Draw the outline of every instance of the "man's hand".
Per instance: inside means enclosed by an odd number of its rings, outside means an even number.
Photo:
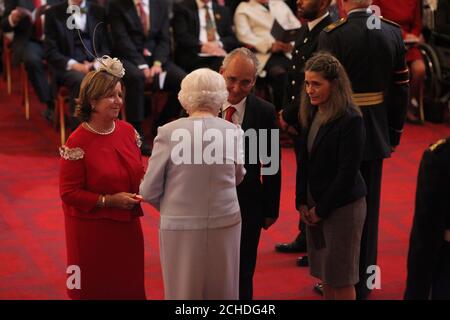
[[[265,218],[264,223],[263,229],[264,228],[266,230],[272,225],[276,222],[277,218]]]
[[[83,63],[76,63],[71,66],[71,70],[77,71],[81,73],[86,74],[90,71],[92,64],[86,61]]]
[[[316,212],[316,208],[314,207],[310,209],[307,215],[307,221],[308,219],[311,224],[311,225],[315,225],[322,220],[319,216],[317,216]]]
[[[206,42],[201,45],[201,53],[202,53],[215,56],[225,56],[226,54],[225,50],[220,46],[219,42],[213,41],[215,42]]]
[[[282,117],[283,110],[280,110],[279,113],[279,120],[280,128],[284,131],[288,128],[288,124],[284,121],[283,116]]]
[[[301,218],[302,221],[309,225],[309,221],[307,219],[308,211],[309,211],[307,206],[305,205],[301,205],[298,210],[299,214],[300,214]]]
[[[162,72],[162,68],[161,65],[154,65],[149,69],[150,71],[150,75],[152,78],[157,75],[161,73]]]
[[[419,42],[420,40],[420,38],[413,34],[407,33],[405,36],[404,40],[407,42]]]
[[[45,11],[50,8],[50,5],[42,5],[35,9],[35,17],[39,17],[44,14],[45,14]]]
[[[271,52],[275,53],[278,52],[290,53],[292,50],[292,46],[290,43],[286,43],[279,41],[275,41],[272,45]]]

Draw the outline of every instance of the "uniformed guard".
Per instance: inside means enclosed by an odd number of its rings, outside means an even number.
[[[367,214],[361,242],[360,267],[360,281],[356,286],[357,299],[365,299],[372,289],[372,284],[366,281],[373,274],[368,267],[377,265],[377,245],[381,182],[383,159],[390,157],[392,152],[399,143],[405,119],[408,101],[409,87],[409,79],[408,70],[405,60],[406,49],[402,37],[401,31],[398,25],[375,15],[369,8],[372,0],[342,0],[343,10],[348,13],[347,17],[327,27],[319,36],[319,50],[327,50],[331,52],[338,58],[345,68],[352,83],[355,103],[361,108],[366,126],[366,142],[363,162],[361,166],[361,172],[365,180],[368,190],[367,199]]]
[[[410,237],[407,269],[408,269],[405,299],[424,299],[450,300],[450,294],[450,174],[450,138],[440,140],[432,145],[423,153],[418,174],[416,194],[415,211],[412,229]]]

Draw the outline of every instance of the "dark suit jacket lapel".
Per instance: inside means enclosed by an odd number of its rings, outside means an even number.
[[[143,34],[143,26],[142,26],[140,18],[138,14],[137,9],[134,3],[134,0],[129,0],[125,2],[125,0],[121,0],[124,1],[123,7],[122,7],[125,12],[125,15],[129,16],[129,17],[137,29],[139,29]]]
[[[59,7],[58,18],[62,24],[63,29],[66,35],[67,42],[69,49],[69,54],[72,55],[74,51],[74,36],[77,32],[77,30],[76,29],[70,30],[70,29],[66,27],[66,23],[69,18],[71,15],[71,13],[67,13],[68,5],[66,1],[66,5]]]
[[[199,12],[199,9],[196,0],[191,0],[188,4],[189,9],[192,11],[194,20],[195,33],[199,38],[200,32]]]
[[[94,35],[93,32],[95,28],[95,24],[97,23],[95,16],[95,14],[91,8],[88,1],[86,1],[87,15],[86,23],[87,25],[87,31],[88,31],[93,43],[95,43],[94,39],[93,38]]]
[[[18,6],[22,6],[29,10],[33,11],[35,7],[34,5],[34,1],[32,0],[21,0],[23,1],[19,1]]]
[[[335,124],[337,120],[334,120],[329,123],[321,126],[317,134],[310,152],[310,158],[312,158],[318,147],[320,143],[323,139],[329,132],[330,130]]]
[[[215,24],[217,32],[219,35],[220,36],[222,32],[221,27],[222,26],[221,19],[222,17],[220,13],[220,9],[219,5],[214,2],[212,2],[213,13],[213,17]]]
[[[245,111],[243,121],[241,126],[244,131],[250,128],[255,128],[258,126],[254,126],[256,110],[257,106],[255,106],[255,100],[253,94],[250,94],[247,98],[245,105]]]

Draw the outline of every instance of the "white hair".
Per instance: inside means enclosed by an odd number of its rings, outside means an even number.
[[[225,81],[222,75],[208,68],[202,68],[193,71],[185,77],[181,83],[181,89],[178,95],[178,99],[185,110],[190,114],[195,111],[208,111],[216,115],[219,113],[220,109],[227,99],[228,97],[228,90],[227,92]]]

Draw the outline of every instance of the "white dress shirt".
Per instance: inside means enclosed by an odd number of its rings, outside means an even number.
[[[328,16],[329,16],[329,12],[327,11],[324,15],[320,17],[309,22],[308,23],[308,28],[310,32],[317,24],[318,24],[324,19]]]
[[[208,42],[207,37],[206,25],[205,8],[204,9],[205,3],[201,0],[196,0],[198,8],[199,22],[200,26],[200,30],[199,39],[200,43],[204,43]],[[220,41],[220,37],[217,31],[217,28],[215,24],[215,18],[212,6],[212,1],[209,1],[207,4],[210,17],[216,29],[216,31],[215,35],[216,41]]]

